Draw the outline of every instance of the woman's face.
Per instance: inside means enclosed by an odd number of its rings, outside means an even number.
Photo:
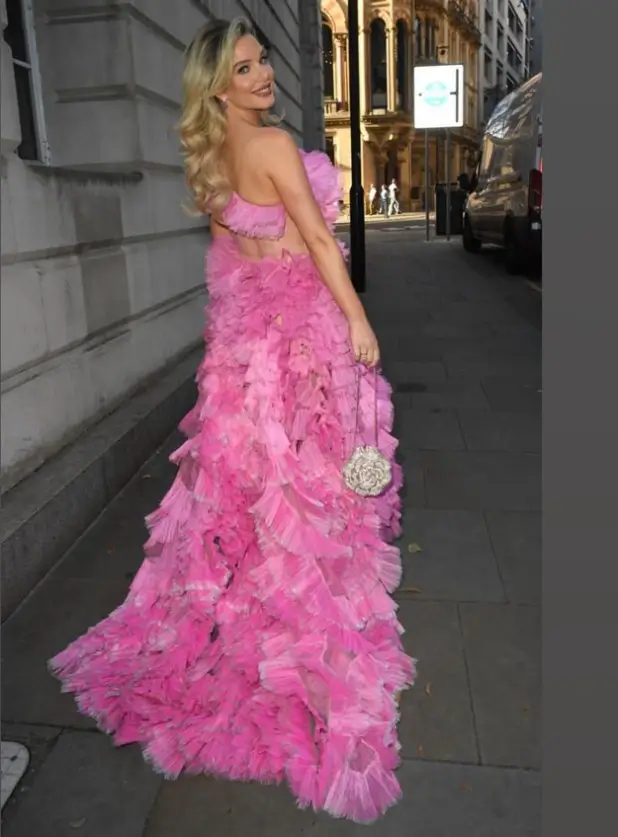
[[[274,93],[274,71],[269,62],[267,52],[252,35],[245,35],[237,41],[234,53],[234,61],[231,80],[228,90],[220,97],[225,103],[242,110],[268,110],[273,106],[275,98]]]

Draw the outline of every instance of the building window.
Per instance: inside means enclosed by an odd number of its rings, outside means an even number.
[[[484,18],[484,32],[490,40],[492,39],[494,26],[494,21],[492,12],[486,8]]]
[[[517,15],[511,3],[509,3],[508,8],[508,12],[507,16],[508,24],[509,29],[513,32],[516,32],[516,27]]]
[[[489,83],[493,83],[492,65],[493,61],[493,57],[490,51],[486,48],[484,52],[484,77]]]
[[[328,156],[332,164],[336,165],[335,147],[334,140],[333,136],[326,136],[325,141],[325,149]]]
[[[477,85],[478,59],[478,54],[475,55],[470,49],[469,54],[469,71],[468,75],[470,84],[474,87],[478,86]]]
[[[17,97],[21,134],[21,142],[17,150],[18,155],[24,160],[36,160],[49,163],[49,150],[45,130],[43,102],[35,40],[32,6],[30,0],[6,0],[7,25],[3,34],[4,39],[11,49]]]
[[[406,22],[400,19],[396,24],[396,64],[397,86],[397,104],[399,109],[407,109],[409,106],[408,98],[409,58],[409,41],[408,28]]]
[[[521,65],[521,60],[518,60],[518,55],[517,51],[515,47],[510,40],[507,43],[507,62],[510,67],[515,70],[519,72]]]
[[[523,26],[519,18],[517,18],[516,25],[516,32],[517,38],[520,42],[523,38]]]
[[[372,110],[387,109],[387,66],[386,43],[386,28],[383,19],[377,18],[372,21],[370,33],[371,67],[371,102]]]
[[[322,27],[322,56],[323,74],[324,98],[334,98],[334,60],[333,35],[331,27],[323,20]]]
[[[416,16],[414,24],[415,48],[415,58],[418,59],[423,56],[423,49],[422,26],[422,22],[420,18]]]
[[[428,59],[435,59],[436,55],[437,37],[436,38],[437,24],[433,21],[428,20],[425,24],[424,41],[424,57]]]

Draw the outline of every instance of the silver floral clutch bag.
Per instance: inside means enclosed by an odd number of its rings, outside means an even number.
[[[343,469],[343,476],[346,486],[358,495],[365,497],[377,497],[387,489],[392,480],[392,470],[390,462],[380,451],[378,445],[377,375],[375,371],[374,392],[374,411],[375,445],[356,445],[358,430],[360,407],[360,384],[361,376],[359,367],[357,392],[356,421],[353,452]]]

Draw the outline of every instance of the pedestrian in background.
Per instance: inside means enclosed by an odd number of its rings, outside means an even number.
[[[394,214],[399,214],[399,203],[397,198],[398,187],[395,180],[394,178],[388,188],[389,201],[388,212],[389,217]]]
[[[374,214],[375,205],[375,201],[377,194],[377,190],[373,182],[370,187],[368,196],[369,206],[369,214],[372,215]]]
[[[383,184],[380,191],[380,214],[387,216],[387,210],[388,192],[385,184]]]

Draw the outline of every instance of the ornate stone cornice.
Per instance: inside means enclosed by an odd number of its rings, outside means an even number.
[[[428,11],[439,12],[446,16],[447,10],[445,0],[416,0],[415,5],[415,11]]]

